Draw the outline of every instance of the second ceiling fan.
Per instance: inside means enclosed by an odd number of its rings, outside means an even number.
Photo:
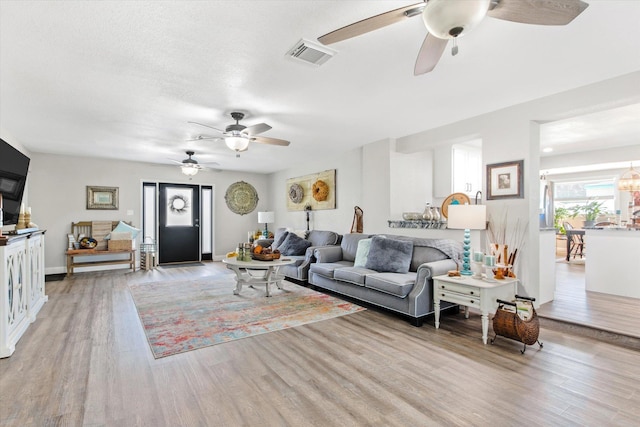
[[[221,133],[227,147],[236,152],[238,158],[240,152],[247,151],[250,142],[255,142],[265,144],[283,146],[288,146],[291,142],[284,140],[275,138],[260,136],[256,136],[273,128],[266,123],[261,123],[246,127],[238,122],[244,118],[244,113],[238,112],[232,112],[231,117],[237,122],[228,126],[223,130],[201,123],[191,121],[188,122],[209,128]],[[207,139],[209,138],[200,136],[197,140]]]
[[[452,39],[454,44],[451,54],[457,54],[456,39],[468,33],[484,19],[486,15],[495,18],[514,22],[541,25],[566,25],[587,8],[588,4],[580,0],[426,0],[422,2],[380,14],[346,26],[319,37],[318,41],[326,45],[349,39],[416,16],[421,15],[426,27],[429,32],[425,38],[419,51],[414,68],[414,76],[431,72],[437,64],[445,49],[449,40]]]

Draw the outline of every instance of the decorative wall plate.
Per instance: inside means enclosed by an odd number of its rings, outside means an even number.
[[[448,206],[452,204],[470,204],[470,198],[466,194],[462,193],[453,193],[446,198],[443,202],[441,208],[441,212],[444,218],[448,218]]]
[[[298,204],[302,202],[304,195],[304,191],[303,187],[299,184],[297,183],[293,183],[289,188],[289,197],[292,202]]]
[[[244,181],[240,181],[230,185],[225,194],[225,200],[229,209],[234,213],[242,215],[247,214],[255,210],[258,202],[258,195],[256,189],[250,184]]]

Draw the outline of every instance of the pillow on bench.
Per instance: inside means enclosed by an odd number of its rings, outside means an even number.
[[[405,273],[409,272],[410,264],[413,252],[413,242],[375,236],[371,239],[371,243],[365,266],[365,268],[381,272],[386,272]]]

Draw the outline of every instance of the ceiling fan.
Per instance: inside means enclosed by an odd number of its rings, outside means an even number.
[[[588,7],[588,4],[580,0],[425,0],[425,1],[387,12],[362,20],[333,31],[318,38],[321,43],[327,45],[358,36],[421,14],[428,32],[419,51],[414,70],[416,76],[430,72],[436,66],[446,47],[449,39],[453,39],[452,55],[456,55],[458,51],[456,39],[468,33],[484,19],[486,15],[495,18],[514,22],[541,25],[565,25],[569,23]]]
[[[181,165],[181,169],[182,173],[188,176],[193,176],[197,174],[199,170],[205,169],[206,168],[191,157],[196,153],[193,151],[187,151],[185,152],[189,157],[181,161],[171,159],[171,161]],[[218,163],[213,162],[208,164],[218,166]]]
[[[261,136],[256,136],[271,129],[271,126],[264,123],[257,124],[247,127],[238,122],[244,118],[244,113],[238,112],[232,112],[231,117],[237,122],[226,127],[224,131],[220,129],[201,123],[191,121],[189,122],[215,130],[222,134],[224,140],[227,147],[237,152],[236,157],[239,157],[239,153],[248,150],[249,142],[255,142],[265,144],[283,146],[287,146],[291,143],[285,140]],[[210,138],[200,136],[197,140],[208,139]]]

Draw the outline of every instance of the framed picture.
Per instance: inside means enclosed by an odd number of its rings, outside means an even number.
[[[118,210],[118,187],[110,187],[86,186],[87,191],[86,196],[87,200],[86,209],[101,210]]]
[[[507,162],[487,165],[487,200],[514,198],[524,198],[523,163],[522,159],[517,161]]]

